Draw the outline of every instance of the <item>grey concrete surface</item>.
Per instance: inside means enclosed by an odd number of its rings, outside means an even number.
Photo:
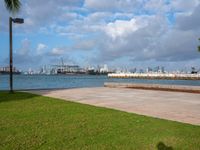
[[[115,88],[101,87],[99,88],[80,88],[76,89],[54,90],[49,90],[27,91],[29,92],[45,96],[64,99],[65,100],[97,106],[98,106],[120,110],[144,115],[176,121],[193,124],[200,125],[200,94],[189,93],[179,92],[159,91],[147,90],[134,89],[120,88]]]

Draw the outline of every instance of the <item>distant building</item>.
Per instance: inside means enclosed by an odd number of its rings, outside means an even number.
[[[82,69],[77,65],[53,65],[52,67],[52,71],[54,71],[58,73],[59,74],[76,73],[80,73],[84,70]]]
[[[131,73],[136,73],[137,69],[135,68],[131,69],[130,70]]]
[[[108,67],[105,63],[104,65],[101,69],[100,67],[100,73],[106,73],[110,70],[108,70]]]
[[[0,74],[6,74],[10,73],[10,67],[6,66],[8,67],[0,67]],[[13,67],[13,70],[12,70],[14,74],[20,74],[21,72],[17,69],[15,68],[17,67]]]
[[[195,67],[191,67],[191,74],[197,74],[198,72],[196,68]]]
[[[28,70],[28,74],[30,75],[34,74],[34,72],[30,67]]]
[[[148,73],[154,72],[153,71],[153,69],[149,67],[146,69],[147,74]]]
[[[161,67],[157,66],[153,69],[153,72],[159,72],[160,68]]]
[[[144,73],[144,71],[145,70],[141,69],[140,68],[139,73]]]
[[[163,67],[158,66],[153,69],[152,70],[153,72],[160,73],[164,73],[165,71],[164,67]]]
[[[162,71],[160,72],[165,73],[165,69],[162,65],[161,70]]]

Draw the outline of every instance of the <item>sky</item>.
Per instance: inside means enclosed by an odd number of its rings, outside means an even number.
[[[9,16],[24,18],[24,24],[13,24],[13,39],[14,65],[19,69],[26,70],[29,68],[38,68],[44,65],[51,65],[60,63],[62,58],[65,63],[70,65],[77,64],[83,67],[107,64],[109,68],[142,68],[159,66],[163,66],[168,70],[189,69],[192,67],[200,68],[200,54],[197,50],[197,46],[200,45],[198,38],[200,38],[200,0],[21,0],[22,6],[20,12],[14,15],[9,13],[6,9],[3,0],[0,0],[0,67],[9,65],[9,35],[8,20]]]

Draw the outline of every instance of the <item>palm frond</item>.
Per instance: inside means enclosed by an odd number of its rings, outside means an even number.
[[[12,13],[15,13],[19,11],[21,4],[22,3],[18,0],[4,0],[7,10]]]

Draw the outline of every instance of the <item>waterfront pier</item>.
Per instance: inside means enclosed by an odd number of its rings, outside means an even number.
[[[160,79],[177,80],[200,80],[200,74],[183,74],[167,73],[112,73],[108,74],[108,77],[113,78],[128,78],[145,79]]]

